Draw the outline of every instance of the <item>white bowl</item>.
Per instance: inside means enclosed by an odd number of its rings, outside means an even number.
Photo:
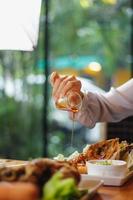
[[[127,163],[125,161],[119,160],[91,160],[86,162],[87,172],[90,175],[100,176],[105,177],[114,176],[121,177],[125,175],[127,171]]]

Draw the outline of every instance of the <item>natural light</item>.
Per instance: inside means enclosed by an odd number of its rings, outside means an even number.
[[[34,0],[36,1],[30,0],[0,0],[0,49],[18,50],[22,50],[29,51],[33,50],[37,43],[39,26],[39,21],[41,4],[41,0]]]

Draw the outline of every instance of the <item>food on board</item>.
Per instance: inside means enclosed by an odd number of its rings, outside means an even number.
[[[64,161],[65,160],[73,166],[77,168],[78,169],[80,173],[87,173],[86,166],[86,161],[93,160],[112,160],[110,159],[119,160],[123,160],[127,162],[128,169],[129,167],[130,169],[132,165],[133,167],[133,144],[129,144],[125,141],[120,142],[119,139],[120,138],[113,138],[115,139],[106,140],[89,145],[86,146],[81,153],[77,152],[77,151],[75,152],[67,158],[64,157]],[[62,159],[63,161],[63,157],[62,155]],[[56,159],[58,157],[57,155]]]
[[[77,200],[81,197],[83,193],[81,193],[78,189],[78,185],[80,181],[80,175],[77,169],[70,165],[69,163],[56,161],[51,159],[41,158],[39,159],[35,159],[31,161],[27,161],[27,162],[20,161],[20,163],[15,161],[3,160],[1,158],[1,162],[5,163],[1,165],[0,170],[0,200],[36,200],[45,199],[47,200],[49,196],[50,186],[54,183],[55,183],[57,187],[51,188],[51,191],[53,191],[52,197],[50,198],[61,200],[65,197],[66,200],[69,200],[70,195],[75,197]],[[59,190],[62,189],[62,191],[60,195]],[[59,193],[57,197],[59,198],[55,198],[57,193]]]
[[[81,153],[76,151],[67,158],[60,154],[53,159],[44,158],[40,158],[29,161],[24,161],[4,159],[0,159],[0,200],[17,200],[19,194],[20,196],[19,200],[54,200],[62,200],[64,199],[69,200],[71,195],[78,200],[81,200],[84,196],[88,195],[88,191],[84,191],[80,192],[78,189],[78,185],[80,182],[81,178],[80,174],[87,173],[86,162],[90,160],[101,160],[103,165],[111,165],[110,160],[123,160],[127,162],[128,169],[132,169],[133,165],[133,144],[129,144],[125,141],[120,142],[118,138],[114,138],[116,139],[104,140],[104,141],[89,145],[86,146]],[[58,187],[53,187],[53,184],[57,186]],[[51,191],[51,187],[53,188]]]
[[[24,166],[23,164],[17,165],[11,165],[7,167],[6,165],[0,168],[0,181],[5,181],[12,182],[16,181],[23,182],[30,182],[39,185],[41,185],[47,182],[52,176],[55,172],[59,171],[63,174],[63,178],[70,177],[72,177],[75,181],[78,184],[80,180],[80,176],[77,170],[72,166],[68,163],[61,162],[50,159],[42,158],[38,159],[37,159],[27,162]]]

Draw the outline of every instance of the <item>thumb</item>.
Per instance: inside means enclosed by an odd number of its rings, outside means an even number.
[[[59,74],[57,72],[53,72],[50,76],[50,82],[52,86],[53,86],[57,78],[58,79],[59,78]]]

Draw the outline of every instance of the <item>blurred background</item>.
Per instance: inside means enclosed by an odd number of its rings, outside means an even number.
[[[115,129],[115,125],[102,123],[98,123],[95,128],[89,129],[76,122],[75,125],[73,147],[70,146],[72,129],[72,122],[69,118],[67,112],[61,111],[56,109],[51,97],[51,88],[49,82],[49,74],[53,71],[59,72],[60,74],[75,75],[79,77],[83,83],[83,90],[87,92],[89,90],[103,93],[109,90],[111,86],[117,87],[132,77],[133,73],[132,56],[132,12],[132,1],[126,0],[73,0],[69,1],[63,0],[44,0],[42,4],[40,23],[39,39],[37,48],[33,52],[9,51],[0,51],[0,157],[19,159],[27,159],[44,156],[53,157],[60,153],[68,155],[76,150],[81,151],[86,145],[111,137],[118,137],[116,130],[121,132],[120,128]],[[125,132],[128,131],[127,121],[126,125]],[[113,133],[108,136],[110,129]],[[122,139],[126,139],[124,133]],[[130,125],[133,123],[130,118]]]

